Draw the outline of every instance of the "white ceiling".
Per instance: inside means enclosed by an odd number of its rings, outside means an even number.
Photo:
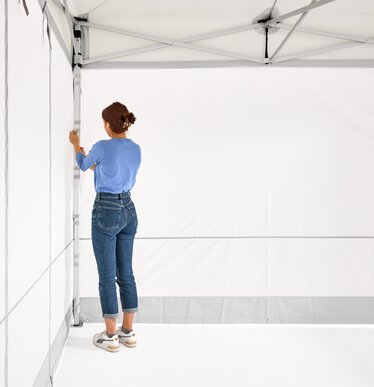
[[[198,0],[180,1],[164,0],[160,1],[140,0],[135,1],[119,0],[65,0],[72,16],[88,17],[88,22],[96,26],[81,26],[86,32],[86,50],[84,54],[84,63],[100,64],[127,63],[206,61],[243,61],[249,64],[263,63],[265,56],[265,41],[264,28],[245,30],[208,39],[194,40],[183,46],[183,39],[252,24],[255,18],[268,9],[274,9],[272,16],[283,15],[309,5],[312,0]],[[279,52],[271,58],[292,27],[302,16],[302,12],[271,27],[268,42],[268,57],[279,63],[291,63],[296,59],[362,61],[374,60],[374,1],[370,0],[335,0],[310,10],[305,16]],[[66,43],[70,47],[70,37],[65,15],[58,9],[57,4],[62,4],[64,0],[55,0],[48,3]],[[107,31],[102,28],[108,28],[124,30],[126,34]],[[127,50],[136,50],[136,54],[124,55]],[[325,0],[315,0],[314,5],[322,2]],[[364,40],[369,38],[373,39],[369,42],[354,40]],[[333,36],[323,36],[318,33],[329,34]],[[150,46],[158,48],[150,50]]]

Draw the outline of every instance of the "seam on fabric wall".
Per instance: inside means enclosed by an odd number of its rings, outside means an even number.
[[[8,291],[9,288],[8,283],[8,190],[9,186],[8,169],[8,1],[4,0],[4,55],[4,114],[4,170],[4,209],[5,213],[4,220],[4,259],[5,263],[4,274],[4,296],[5,310],[4,308],[5,316],[5,330],[4,334],[5,338],[4,353],[4,386],[8,387],[8,310],[9,306]]]
[[[272,236],[261,235],[257,236],[196,236],[190,237],[186,236],[176,237],[135,237],[134,239],[156,240],[163,239],[374,239],[374,236]],[[85,237],[80,238],[80,240],[90,240],[93,238]]]
[[[32,289],[39,281],[48,270],[57,260],[70,245],[72,243],[73,239],[72,239],[58,255],[51,263],[51,264],[47,266],[40,275],[29,288],[24,294],[8,312],[7,315],[4,316],[2,320],[0,320],[0,325],[5,321],[6,321],[9,316],[24,298]]]
[[[51,300],[51,274],[52,246],[52,235],[51,237],[52,229],[52,141],[51,137],[52,133],[51,128],[51,113],[52,115],[51,106],[51,47],[52,46],[48,45],[49,59],[49,72],[48,76],[49,86],[49,145],[49,263],[48,267],[49,281],[49,306],[48,339],[49,344],[48,359],[48,374],[51,379],[51,350],[50,352],[51,344],[51,309],[52,305]],[[52,383],[54,382],[50,379]]]

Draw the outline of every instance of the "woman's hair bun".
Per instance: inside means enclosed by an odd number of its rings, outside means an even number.
[[[127,114],[127,119],[129,123],[134,124],[136,120],[136,118],[132,112],[129,112],[128,116]]]
[[[109,123],[111,130],[116,133],[122,133],[128,129],[136,120],[136,118],[132,112],[129,112],[128,108],[123,104],[119,102],[113,102],[112,104],[103,109],[102,113],[102,117],[104,121]]]

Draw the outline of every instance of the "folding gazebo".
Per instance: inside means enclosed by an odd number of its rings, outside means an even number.
[[[373,323],[374,219],[372,166],[372,118],[374,49],[373,2],[368,0],[302,0],[157,2],[108,0],[26,0],[15,2],[4,1],[0,17],[3,22],[0,51],[4,54],[1,72],[3,129],[1,136],[3,149],[1,197],[4,211],[2,234],[4,292],[0,317],[5,385],[18,380],[20,384],[51,379],[72,321],[73,326],[102,321],[89,232],[90,208],[93,197],[92,176],[83,177],[68,143],[68,131],[74,127],[83,138],[82,145],[86,147],[102,137],[100,109],[119,99],[140,117],[130,132],[144,149],[144,161],[133,196],[140,218],[134,258],[140,286],[140,306],[136,322],[179,323]],[[48,334],[27,373],[8,372],[16,360],[16,318],[35,309],[42,310],[39,320]]]
[[[159,4],[140,3],[127,5],[120,1],[87,2],[55,3],[65,12],[68,8],[67,16],[73,39],[74,55],[69,52],[70,46],[65,49],[69,56],[74,58],[75,102],[74,125],[80,130],[80,68],[160,68],[256,66],[272,65],[291,67],[298,66],[371,67],[374,60],[372,22],[373,4],[368,1],[361,3],[359,8],[351,2],[327,0],[313,1],[305,5],[304,1],[271,1],[265,2],[220,2],[190,3],[184,6],[174,2]],[[79,324],[79,177],[79,168],[75,165],[74,206],[74,254],[75,258],[74,324]],[[137,60],[131,59],[137,55]]]

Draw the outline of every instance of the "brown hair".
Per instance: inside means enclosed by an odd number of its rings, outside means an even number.
[[[102,117],[105,121],[109,123],[112,131],[116,133],[122,133],[128,130],[129,127],[135,122],[136,118],[133,113],[128,110],[126,106],[119,102],[114,102],[102,111]]]

